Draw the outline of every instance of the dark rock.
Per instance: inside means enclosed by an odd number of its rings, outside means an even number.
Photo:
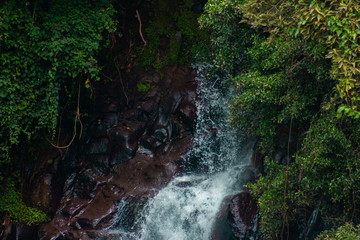
[[[160,101],[160,97],[158,95],[159,91],[159,87],[156,87],[151,89],[143,96],[142,101],[147,101],[151,99],[153,99],[155,102],[159,102]]]
[[[157,139],[152,136],[148,135],[144,135],[140,140],[140,149],[142,149],[144,148],[152,152],[158,147],[162,145],[162,142],[158,141]]]
[[[258,228],[258,216],[256,202],[252,198],[248,192],[242,192],[230,198],[230,197],[224,200],[223,206],[217,216],[217,220],[214,226],[214,229],[212,235],[212,240],[233,240],[237,239],[244,240],[252,240],[259,239]]]
[[[87,144],[85,153],[88,154],[107,154],[110,152],[109,139],[107,138],[98,138],[96,139],[92,139],[88,145]]]
[[[129,160],[135,155],[137,149],[137,145],[134,149],[126,148],[122,146],[114,146],[111,153],[110,160],[110,165],[111,167],[128,161]]]
[[[138,141],[140,137],[141,137],[145,130],[145,126],[143,122],[135,121],[131,121],[123,120],[111,129],[110,135],[111,145],[111,162],[110,160],[112,166],[125,162],[131,159],[134,155],[138,148]]]
[[[50,209],[51,191],[52,178],[53,178],[52,174],[42,171],[35,175],[31,182],[31,183],[26,190],[25,195],[30,198],[32,204],[30,205],[38,206],[42,209],[45,210]]]
[[[101,113],[117,112],[121,112],[122,111],[124,107],[123,106],[119,100],[114,100],[108,103],[105,103],[100,106],[99,106],[98,110],[99,109]]]
[[[321,216],[320,209],[319,208],[315,208],[317,209],[313,210],[307,222],[305,231],[301,231],[299,238],[300,239],[310,240],[314,240],[320,232],[324,231],[325,230],[325,226],[324,221],[323,221]],[[304,223],[301,225],[304,226]]]
[[[39,239],[38,236],[38,227],[36,226],[29,226],[25,224],[12,224],[8,235],[6,239],[9,240],[13,239],[20,240],[34,240]]]
[[[143,122],[137,121],[131,121],[123,120],[114,126],[110,131],[110,138],[112,146],[115,146],[122,145],[127,148],[133,149],[137,143],[138,139],[142,136],[145,130],[145,125]]]
[[[90,126],[86,131],[86,135],[87,135],[89,139],[94,138],[100,138],[107,137],[107,131],[108,131],[107,127],[103,124],[101,123],[101,119],[99,119],[94,123],[90,125]]]
[[[118,114],[116,113],[105,113],[107,114],[103,114],[101,119],[101,123],[105,126],[106,129],[108,129],[114,126],[118,121]]]
[[[150,121],[154,121],[157,116],[159,107],[159,102],[153,99],[146,101],[141,104],[140,107],[147,116]]]
[[[148,74],[142,77],[139,82],[143,82],[155,84],[158,84],[160,80],[160,75],[157,73],[155,73],[151,75]]]
[[[229,222],[233,229],[233,233],[236,239],[256,239],[256,233],[258,229],[258,221],[257,206],[255,201],[248,192],[243,192],[236,195],[231,199],[229,207],[230,212],[229,217]]]
[[[74,197],[74,196],[85,199],[90,199],[93,197],[94,189],[95,188],[97,183],[96,180],[95,176],[88,171],[84,171],[82,172],[76,175],[76,176],[68,180],[65,186],[65,192],[64,196],[68,195],[68,199],[70,199]]]
[[[167,129],[161,128],[163,129],[156,129],[152,135],[156,140],[162,143],[165,143],[168,138],[169,140],[169,134],[170,136],[168,129]]]
[[[212,235],[212,240],[232,240],[239,239],[244,240],[259,239],[257,229],[258,231],[258,222],[257,209],[255,201],[251,198],[250,194],[246,192],[242,192],[230,198],[224,200],[223,206],[218,214],[217,218]]]
[[[110,158],[108,154],[93,154],[89,155],[85,155],[83,160],[84,164],[84,167],[88,169],[92,169],[92,171],[94,171],[100,174],[108,174],[110,169]]]
[[[196,107],[195,103],[196,95],[196,90],[197,86],[195,82],[188,87],[186,88],[186,92],[184,93],[183,94],[181,102],[178,105],[174,110],[175,113],[181,113],[191,120],[194,120],[196,116]]]
[[[214,229],[211,236],[211,240],[231,240],[235,239],[233,234],[231,225],[229,223],[229,211],[230,197],[229,197],[224,200],[222,207],[217,215],[215,224],[214,225]]]
[[[107,176],[93,176],[89,171],[85,171],[77,176],[70,179],[67,184],[67,188],[61,202],[58,212],[51,222],[41,227],[40,235],[42,240],[49,239],[61,239],[62,235],[66,239],[96,239],[88,234],[92,233],[96,235],[96,231],[110,227],[114,224],[116,211],[116,205],[119,200],[130,197],[142,201],[142,199],[154,196],[158,190],[167,185],[172,178],[181,171],[178,162],[183,160],[192,145],[192,136],[188,135],[181,139],[174,140],[165,147],[159,148],[154,156],[138,153],[135,157],[128,161],[113,168],[111,173]]]

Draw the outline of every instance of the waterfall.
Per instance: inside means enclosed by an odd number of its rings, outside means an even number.
[[[245,135],[240,133],[237,129],[229,127],[228,107],[233,91],[224,77],[208,74],[212,66],[204,65],[194,66],[197,71],[197,78],[198,86],[197,117],[193,149],[189,152],[184,168],[184,174],[176,178],[164,188],[153,198],[149,200],[137,218],[133,232],[122,229],[120,236],[127,236],[123,239],[150,240],[209,240],[219,211],[223,206],[225,198],[240,192],[247,179],[248,173],[252,171],[249,166],[252,155],[251,147]],[[124,201],[119,206],[124,209]],[[119,218],[124,218],[125,214],[120,214]]]

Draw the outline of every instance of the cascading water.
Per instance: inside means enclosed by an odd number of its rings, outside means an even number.
[[[193,149],[189,152],[182,176],[177,177],[154,197],[148,201],[138,217],[132,231],[122,231],[121,235],[126,239],[157,240],[187,240],[202,239],[207,240],[211,239],[212,229],[216,220],[217,214],[221,208],[225,198],[240,192],[251,171],[249,165],[252,153],[252,149],[245,136],[235,129],[229,127],[228,109],[229,101],[233,92],[226,82],[217,76],[209,77],[209,65],[196,66],[198,75],[196,79],[198,83],[197,119]],[[124,218],[125,214],[121,214],[122,210],[119,209],[119,219]],[[119,206],[124,209],[124,201]]]

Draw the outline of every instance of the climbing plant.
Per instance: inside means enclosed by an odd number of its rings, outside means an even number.
[[[100,50],[107,46],[107,34],[115,30],[115,22],[113,16],[115,12],[110,2],[106,0],[96,1],[75,0],[71,1],[56,0],[52,1],[32,0],[23,1],[17,0],[4,0],[0,6],[0,127],[0,190],[4,188],[4,181],[9,178],[19,180],[18,171],[22,164],[26,160],[31,149],[25,149],[34,138],[43,139],[43,133],[54,137],[59,118],[60,112],[68,98],[75,93],[74,89],[84,85],[85,80],[90,81],[98,80],[101,67],[97,59]],[[20,194],[12,185],[2,198],[0,211],[7,211],[13,220],[30,224],[44,219],[43,214],[31,208],[25,207]],[[29,216],[23,216],[23,211],[27,212]]]
[[[56,127],[59,108],[59,91],[66,86],[73,86],[72,83],[79,77],[97,78],[100,69],[95,58],[97,53],[106,43],[104,39],[104,33],[112,31],[114,26],[111,16],[114,12],[111,6],[105,1],[94,3],[86,1],[50,1],[46,5],[40,1],[19,1],[14,0],[3,3],[0,9],[0,37],[1,53],[0,96],[1,100],[0,123],[2,127],[1,137],[11,144],[17,144],[19,135],[24,134],[29,138],[37,129],[44,128],[52,132]]]

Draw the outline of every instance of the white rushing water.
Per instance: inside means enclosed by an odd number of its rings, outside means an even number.
[[[197,120],[195,133],[194,146],[188,155],[188,163],[184,170],[184,175],[176,178],[166,187],[159,192],[153,199],[149,200],[135,223],[136,230],[130,234],[123,232],[124,239],[149,240],[209,240],[219,211],[222,207],[225,198],[240,192],[249,175],[252,171],[249,166],[252,155],[251,147],[244,136],[235,129],[229,128],[228,107],[232,92],[230,86],[223,86],[227,83],[219,77],[208,78],[207,72],[209,68],[203,65],[198,68],[198,83]]]

